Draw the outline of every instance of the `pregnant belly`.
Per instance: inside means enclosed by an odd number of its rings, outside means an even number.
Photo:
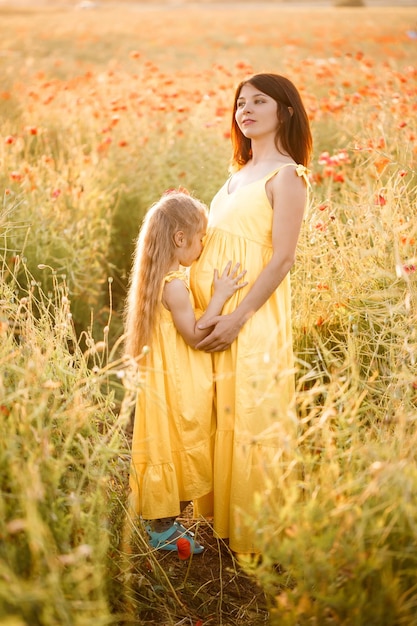
[[[248,285],[235,293],[226,304],[223,312],[233,310],[246,294],[270,258],[272,249],[263,247],[247,238],[234,236],[221,230],[214,230],[209,234],[200,258],[191,266],[190,275],[190,285],[198,308],[205,310],[212,295],[214,270],[216,269],[221,274],[230,260],[233,267],[236,263],[240,263],[242,269],[246,269],[247,273],[244,278]]]

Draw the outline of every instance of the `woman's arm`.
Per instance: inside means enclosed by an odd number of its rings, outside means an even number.
[[[163,305],[171,312],[175,326],[187,344],[194,348],[210,331],[209,325],[202,329],[198,328],[195,312],[192,306],[189,292],[183,281],[179,279],[173,279],[172,281],[165,283],[162,297]],[[206,320],[220,315],[225,302],[239,289],[247,285],[247,282],[240,282],[245,275],[246,270],[239,272],[240,264],[236,264],[232,269],[229,261],[220,277],[218,270],[214,270],[213,286],[215,290],[205,312],[198,321],[204,324]]]
[[[273,253],[271,259],[261,272],[245,297],[234,311],[228,315],[218,316],[197,324],[202,330],[215,326],[208,336],[197,344],[196,348],[209,352],[222,351],[227,349],[236,338],[239,332],[248,319],[264,304],[277,288],[290,270],[294,263],[297,244],[303,217],[307,196],[305,182],[296,173],[292,166],[283,169],[270,181],[271,185],[267,189],[273,209],[272,236]]]

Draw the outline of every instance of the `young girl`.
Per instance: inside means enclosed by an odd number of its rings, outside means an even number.
[[[191,553],[200,553],[203,549],[186,529],[174,520],[184,505],[212,492],[212,458],[215,430],[213,407],[213,375],[210,355],[193,349],[210,331],[198,329],[186,269],[201,255],[207,224],[207,207],[183,191],[166,194],[147,212],[137,240],[126,308],[126,353],[136,360],[142,376],[137,401],[133,434],[130,482],[133,508],[137,514],[150,521],[146,526],[152,548],[175,551],[177,538],[182,537],[189,541]],[[232,268],[229,262],[220,276],[216,268],[213,275],[213,294],[200,321],[220,314],[226,300],[247,284],[241,282],[245,272],[239,272],[239,263]]]

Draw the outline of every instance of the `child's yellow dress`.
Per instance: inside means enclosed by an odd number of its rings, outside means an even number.
[[[289,273],[270,298],[245,324],[229,350],[213,354],[217,423],[214,459],[214,530],[221,537],[228,538],[231,549],[240,553],[258,552],[256,532],[266,508],[279,498],[279,483],[285,470],[284,457],[291,449],[296,422],[293,409],[294,389],[290,278]],[[222,268],[230,259],[234,263],[239,262],[247,271],[248,286],[236,292],[225,304],[223,313],[231,312],[236,308],[272,256],[272,209],[265,190],[266,183],[279,169],[262,178],[229,194],[227,181],[211,202],[207,236],[202,254],[191,272],[191,286],[198,307],[205,308],[211,295],[211,282],[214,268]],[[306,179],[306,168],[289,164],[294,167],[296,174]]]
[[[215,428],[213,409],[213,375],[210,355],[194,350],[188,346],[176,329],[170,312],[160,302],[160,316],[147,359],[147,367],[142,369],[142,377],[138,393],[133,433],[130,481],[134,510],[145,519],[153,519],[176,516],[180,513],[179,502],[194,500],[209,493],[212,489],[212,457]],[[169,273],[163,281],[169,281],[175,278],[183,280],[189,290],[188,277],[185,270]]]

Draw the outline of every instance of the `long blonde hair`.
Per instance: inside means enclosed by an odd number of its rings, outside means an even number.
[[[205,228],[207,224],[207,206],[184,191],[171,191],[163,195],[160,200],[151,206],[144,218],[136,242],[125,310],[125,349],[127,356],[138,357],[142,352],[144,347],[151,344],[153,332],[157,322],[163,279],[175,259],[176,246],[174,236],[176,232],[183,231],[189,244],[194,235]]]

